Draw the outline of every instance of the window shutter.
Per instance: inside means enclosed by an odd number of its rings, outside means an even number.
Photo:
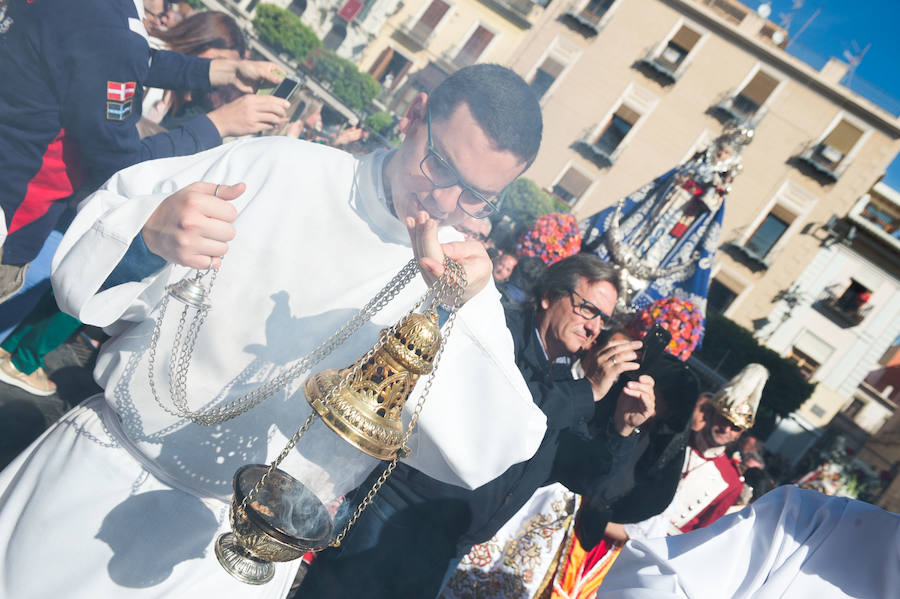
[[[569,167],[564,175],[556,185],[563,188],[577,198],[579,197],[587,190],[591,183],[590,179],[572,167]]]
[[[823,143],[836,149],[844,155],[848,154],[860,138],[863,133],[860,129],[843,120],[842,119],[834,128],[823,141]]]
[[[759,71],[747,85],[743,89],[739,94],[749,99],[759,106],[762,106],[777,86],[778,80],[760,71]]]
[[[700,38],[700,34],[697,32],[683,25],[673,37],[672,36],[671,42],[688,51],[689,52],[694,46]]]

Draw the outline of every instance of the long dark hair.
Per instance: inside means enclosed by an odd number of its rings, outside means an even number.
[[[166,30],[156,30],[152,32],[154,36],[164,41],[169,49],[184,54],[196,56],[209,49],[215,49],[236,50],[241,57],[245,55],[247,48],[246,40],[242,31],[234,19],[228,15],[217,11],[205,11],[187,17],[176,25]]]

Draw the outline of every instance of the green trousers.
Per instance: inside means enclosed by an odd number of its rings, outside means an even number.
[[[11,353],[11,363],[21,372],[30,374],[44,365],[44,357],[63,343],[82,325],[80,321],[60,311],[51,291],[44,295],[32,311],[0,345],[5,350]]]

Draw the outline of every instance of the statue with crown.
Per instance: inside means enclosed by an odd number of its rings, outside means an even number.
[[[721,229],[726,200],[733,180],[741,170],[741,149],[752,140],[753,130],[732,124],[706,148],[610,207],[588,218],[584,224],[582,251],[594,253],[603,259],[614,262],[620,269],[619,308],[629,312],[636,312],[659,300],[675,296],[691,303],[700,313],[704,313],[711,268]]]

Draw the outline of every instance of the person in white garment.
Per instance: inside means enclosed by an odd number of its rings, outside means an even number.
[[[665,599],[672,598],[705,599],[716,597],[740,599],[831,598],[881,599],[896,596],[900,583],[900,516],[857,500],[829,496],[813,491],[787,486],[773,490],[740,512],[725,516],[706,528],[671,537],[627,542],[596,595],[600,599]]]
[[[478,65],[457,71],[429,95],[418,95],[401,126],[407,137],[397,150],[355,158],[338,150],[286,138],[257,138],[234,143],[193,156],[148,162],[120,172],[84,202],[54,258],[53,284],[61,308],[84,322],[104,327],[111,336],[98,357],[94,376],[105,391],[68,413],[0,474],[0,596],[20,599],[54,597],[284,597],[295,575],[297,563],[278,563],[273,581],[257,587],[241,583],[219,566],[213,548],[217,536],[227,531],[232,475],[243,464],[272,462],[310,413],[300,376],[255,407],[219,424],[204,426],[178,414],[226,405],[283,373],[352,318],[415,255],[422,271],[364,326],[312,369],[345,368],[373,346],[379,330],[397,322],[442,272],[444,254],[464,266],[469,283],[410,445],[408,464],[441,481],[474,488],[534,454],[546,425],[513,361],[513,346],[490,275],[491,263],[480,244],[465,242],[449,227],[467,216],[485,216],[500,205],[504,190],[534,159],[541,139],[541,110],[529,86],[510,70],[494,65]],[[280,466],[329,503],[360,483],[376,463],[316,421]],[[185,406],[177,409],[169,390],[169,368],[181,305],[171,300],[155,341],[153,333],[167,286],[208,267],[217,268],[208,316],[199,332],[186,379]],[[406,404],[407,417],[420,398],[421,383]],[[151,385],[148,364],[152,354],[156,378]]]

